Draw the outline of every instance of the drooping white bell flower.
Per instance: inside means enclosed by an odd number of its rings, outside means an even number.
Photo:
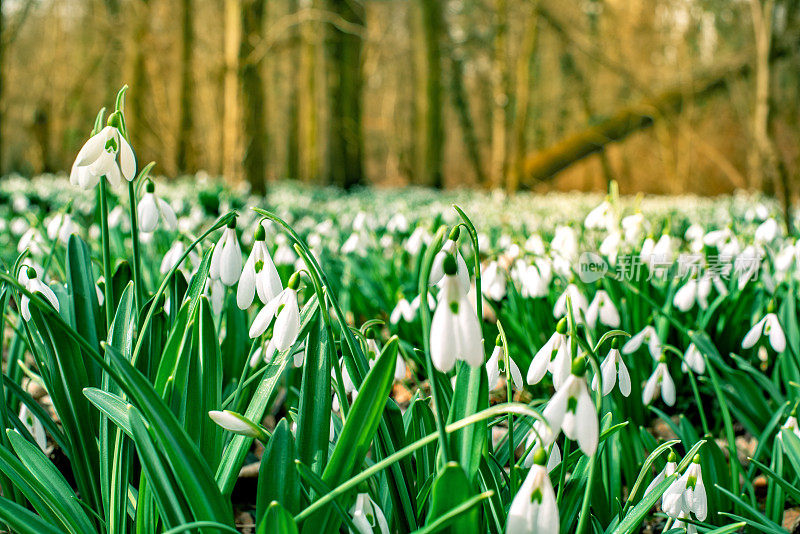
[[[683,312],[688,312],[697,302],[701,309],[707,309],[708,305],[707,300],[711,290],[711,281],[710,277],[703,277],[700,281],[695,278],[691,278],[682,286],[676,292],[673,298],[673,305]]]
[[[528,433],[525,443],[525,448],[530,451],[523,460],[523,467],[528,468],[532,467],[537,450],[543,450],[542,442],[548,442],[548,432],[545,421],[538,420],[534,422],[533,427]],[[553,442],[550,446],[547,462],[547,468],[548,474],[560,464],[562,459],[560,449],[557,443]]]
[[[552,266],[547,260],[540,258],[530,265],[526,264],[523,260],[517,260],[515,263],[513,274],[519,282],[521,295],[526,298],[537,298],[546,296],[549,292],[549,287],[552,280]]]
[[[567,298],[569,297],[572,304],[572,308],[576,322],[583,322],[583,318],[586,314],[588,307],[588,302],[586,298],[574,283],[570,283],[556,301],[553,311],[554,317],[559,318],[564,317],[567,312]]]
[[[421,298],[418,294],[410,303],[411,312],[415,315],[418,311],[420,306]],[[436,308],[437,302],[433,295],[429,292],[427,295],[428,307],[430,310],[434,310]]]
[[[555,230],[553,239],[551,242],[551,251],[553,255],[564,259],[570,262],[578,257],[578,238],[574,229],[567,226],[558,226]]]
[[[469,290],[470,284],[470,275],[466,263],[458,249],[457,242],[461,228],[457,226],[452,230],[448,239],[434,258],[431,268],[429,279],[429,284],[434,285],[439,284],[445,274],[443,267],[445,258],[449,256],[453,256],[457,264],[457,278],[465,292]]]
[[[51,288],[40,279],[43,274],[42,269],[37,266],[32,266],[29,264],[23,264],[20,269],[18,276],[18,280],[21,285],[31,293],[39,293],[59,312],[59,303],[55,294]],[[28,296],[23,294],[20,299],[20,314],[25,321],[30,321],[31,317],[30,312],[30,300]]]
[[[264,305],[276,297],[283,289],[280,278],[265,243],[265,232],[263,227],[260,223],[256,228],[253,246],[250,254],[244,265],[237,289],[237,304],[240,309],[245,310],[253,303],[256,292]]]
[[[769,343],[775,351],[779,353],[784,351],[786,347],[786,339],[782,328],[775,313],[769,312],[749,330],[742,341],[742,348],[747,349],[752,348],[759,340],[763,336],[768,337]]]
[[[622,348],[622,354],[631,354],[638,350],[642,344],[646,342],[650,353],[653,358],[657,360],[660,358],[662,350],[662,345],[654,326],[648,325],[628,340]]]
[[[692,462],[683,475],[674,481],[665,492],[662,499],[662,508],[667,515],[675,519],[682,517],[688,517],[689,512],[693,513],[698,520],[702,521],[706,519],[708,510],[707,495],[702,476],[699,455],[695,455]]]
[[[287,287],[265,305],[254,319],[249,332],[250,339],[255,338],[263,334],[274,319],[273,338],[276,350],[282,352],[288,350],[295,342],[299,333],[300,325],[299,307],[297,297],[297,290],[299,283],[299,273],[294,273],[290,279]]]
[[[656,397],[660,394],[665,404],[669,406],[673,406],[676,399],[676,391],[674,382],[669,372],[666,362],[666,358],[662,356],[654,371],[648,379],[643,390],[643,401],[644,405],[648,405],[652,403]]]
[[[85,189],[94,188],[98,183],[104,175],[113,186],[120,185],[122,177],[131,182],[135,178],[136,170],[136,162],[132,148],[115,126],[107,126],[98,133],[90,138],[79,151],[70,173],[70,183]],[[108,119],[111,123],[114,114]]]
[[[558,534],[560,529],[559,520],[559,514],[555,494],[545,465],[546,455],[543,450],[539,449],[534,459],[534,463],[513,500],[509,510],[506,527],[506,534]]]
[[[269,339],[266,345],[260,344],[257,349],[253,353],[249,362],[250,367],[255,367],[262,361],[266,364],[270,363],[276,351],[275,343],[272,338],[272,332],[268,329],[264,336]]]
[[[482,291],[483,295],[492,300],[499,301],[505,297],[507,288],[506,273],[500,267],[497,261],[491,261],[482,271]]]
[[[571,372],[562,385],[556,392],[546,406],[543,415],[552,430],[560,428],[568,438],[577,441],[582,451],[588,456],[592,456],[598,447],[599,425],[596,410],[588,389],[585,378],[585,358],[578,356],[573,363]]]
[[[542,238],[539,234],[533,234],[529,236],[524,245],[524,249],[532,254],[541,256],[545,254],[545,247],[544,242]]]
[[[182,241],[176,240],[162,259],[159,271],[162,275],[166,275],[178,262],[185,252],[186,248]],[[186,270],[187,263],[182,264],[181,268],[185,273],[194,272],[200,264],[200,257],[194,248],[188,255],[185,261],[192,267]]]
[[[19,239],[17,247],[17,251],[21,253],[28,249],[32,256],[39,256],[43,255],[45,250],[49,249],[41,233],[35,228],[29,228]]]
[[[225,287],[220,280],[208,277],[206,287],[204,293],[208,298],[210,302],[215,315],[219,315],[222,311],[225,295]]]
[[[68,214],[58,214],[51,219],[47,225],[47,235],[50,240],[53,241],[57,240],[63,243],[67,242],[70,236],[75,231],[75,225],[70,215]]]
[[[396,364],[394,376],[394,380],[399,381],[404,379],[406,375],[407,369],[405,361],[403,357],[399,353],[396,360]]]
[[[616,307],[607,292],[603,290],[598,290],[595,295],[586,312],[586,322],[589,327],[595,328],[598,320],[603,324],[612,328],[616,328],[620,326],[621,322],[619,313]]]
[[[153,182],[148,180],[145,187],[145,193],[139,201],[137,210],[138,214],[139,228],[141,232],[148,233],[154,232],[158,227],[159,221],[162,221],[166,229],[170,231],[176,230],[178,225],[177,219],[174,211],[170,205],[161,198],[155,196],[155,186]]]
[[[378,345],[376,340],[374,331],[369,328],[365,334],[366,341],[366,345],[367,349],[365,354],[368,360],[373,360],[377,358],[380,353],[380,349]]]
[[[349,510],[353,524],[358,529],[358,533],[350,529],[350,534],[389,534],[390,530],[384,514],[375,502],[371,499],[367,493],[359,493],[354,504]]]
[[[644,493],[645,496],[649,494],[668,477],[675,473],[677,466],[677,457],[674,452],[670,451],[665,468],[660,472],[658,474],[647,487]]]
[[[565,378],[571,366],[569,352],[568,339],[566,334],[567,322],[564,317],[557,323],[556,330],[546,343],[538,350],[532,361],[527,373],[526,380],[529,385],[534,385],[541,381],[548,369],[554,372],[554,384],[556,381],[556,374],[561,378]],[[552,358],[554,353],[556,353],[556,357]],[[566,369],[563,368],[566,363]]]
[[[209,273],[211,278],[220,280],[225,286],[232,286],[238,282],[242,272],[242,254],[236,233],[236,219],[232,218],[216,245],[212,254],[209,269]]]
[[[411,307],[409,303],[405,298],[401,298],[390,314],[390,324],[398,324],[402,318],[405,322],[412,322],[415,316],[415,311]]]
[[[616,230],[609,233],[603,240],[600,245],[599,250],[600,254],[608,258],[611,263],[615,263],[622,243],[622,233]]]
[[[607,395],[613,390],[614,386],[617,382],[617,375],[619,378],[619,389],[623,396],[628,397],[631,392],[631,379],[627,368],[623,360],[620,352],[616,347],[615,342],[601,365],[602,391],[602,395]],[[592,389],[597,391],[599,382],[597,374],[595,375],[592,382]]]
[[[421,251],[422,247],[430,242],[431,238],[429,234],[425,228],[418,226],[413,231],[406,241],[405,240],[404,248],[410,255],[415,256]]]
[[[448,253],[443,262],[443,270],[442,289],[439,295],[439,301],[431,323],[430,338],[431,357],[436,368],[442,372],[448,372],[453,368],[456,359],[460,359],[475,367],[482,365],[484,361],[481,326],[474,310],[468,299],[466,290],[458,279],[456,259]]]
[[[488,386],[490,391],[495,389],[499,385],[499,381],[501,369],[500,363],[503,362],[503,367],[505,367],[506,357],[505,351],[502,345],[502,339],[498,335],[492,354],[486,364],[486,368],[488,379]],[[519,368],[512,358],[508,356],[508,363],[514,389],[520,391],[523,387],[523,379]]]
[[[796,416],[796,412],[792,412],[792,414],[787,418],[785,422],[781,427],[781,429],[789,430],[796,436],[800,439],[800,426]],[[782,439],[781,435],[778,432],[778,439]]]
[[[407,219],[404,214],[398,212],[391,217],[387,223],[386,228],[389,232],[394,233],[404,233],[408,232],[409,228],[409,223]]]
[[[780,226],[774,218],[768,218],[755,229],[754,239],[756,243],[763,244],[768,244],[775,240],[780,235],[781,231]]]
[[[625,217],[621,220],[621,226],[624,231],[624,237],[626,242],[630,244],[637,243],[642,236],[644,224],[644,216],[639,210],[635,213]]]
[[[685,372],[690,369],[697,374],[703,374],[705,370],[705,360],[702,354],[693,342],[689,344],[683,358],[682,369]]]
[[[616,221],[613,207],[608,200],[604,200],[601,204],[591,210],[584,220],[584,227],[587,229],[604,229],[608,230],[614,226]]]
[[[22,423],[27,429],[33,437],[36,443],[43,452],[47,452],[47,436],[43,425],[39,419],[32,413],[24,403],[22,403],[20,409],[19,418]]]

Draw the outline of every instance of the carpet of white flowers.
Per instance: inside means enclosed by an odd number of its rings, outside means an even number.
[[[759,198],[629,198],[612,195],[443,193],[422,189],[341,191],[278,183],[262,198],[204,176],[160,180],[135,161],[119,110],[97,125],[68,176],[10,177],[0,182],[0,344],[3,356],[0,420],[0,522],[21,533],[154,532],[490,532],[494,533],[785,532],[793,529],[800,498],[800,432],[796,417],[800,381],[800,334],[797,309],[799,245],[788,235],[775,203]],[[256,483],[246,484],[245,472],[257,473]]]

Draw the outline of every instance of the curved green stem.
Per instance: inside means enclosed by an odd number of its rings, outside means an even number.
[[[104,175],[100,181],[99,196],[101,233],[102,249],[102,260],[104,275],[104,304],[106,319],[106,330],[110,328],[113,320],[114,306],[112,282],[113,274],[111,270],[111,263],[108,222],[108,213],[106,183],[106,179]]]

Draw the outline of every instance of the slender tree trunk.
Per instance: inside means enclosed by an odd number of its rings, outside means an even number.
[[[192,75],[193,71],[194,41],[192,0],[181,0],[181,55],[179,101],[179,128],[177,137],[178,141],[176,163],[179,171],[185,173],[193,171],[195,167],[193,144],[194,140],[193,123],[193,106],[194,96]]]
[[[5,78],[3,73],[4,65],[5,39],[4,25],[3,8],[3,0],[0,0],[0,177],[3,173],[4,156],[3,152],[4,146],[3,128],[4,124],[3,107],[3,87]]]
[[[415,129],[415,173],[417,182],[439,188],[443,187],[443,172],[442,168],[444,137],[442,99],[442,78],[441,44],[443,29],[442,1],[436,0],[416,0],[413,8],[415,13],[414,18],[416,29],[413,33],[419,36],[415,40],[415,78],[417,83]]]
[[[246,180],[250,183],[253,192],[261,194],[266,193],[266,158],[267,144],[266,115],[264,102],[265,90],[263,78],[262,60],[251,57],[256,44],[263,39],[265,6],[265,0],[242,0],[242,32],[239,53],[240,72],[243,109],[247,111],[242,114],[244,145],[243,166]]]
[[[496,22],[494,44],[494,55],[492,69],[492,91],[493,95],[490,178],[490,187],[495,188],[502,187],[506,171],[508,110],[509,106],[507,57],[508,53],[507,44],[508,18],[508,11],[507,0],[496,0],[495,7]]]
[[[241,179],[240,164],[241,160],[240,151],[239,82],[238,78],[239,62],[239,49],[241,38],[241,0],[225,0],[225,40],[224,45],[225,67],[223,87],[222,172],[227,181],[235,183]]]
[[[301,63],[302,49],[302,39],[301,30],[296,24],[290,31],[290,50],[292,67],[291,71],[291,80],[287,102],[288,106],[288,120],[286,140],[287,144],[286,161],[286,177],[290,179],[298,179],[300,172],[300,151],[299,124],[300,120],[299,113],[299,93],[302,76],[298,67]],[[298,0],[288,0],[288,11],[291,16],[298,12]]]
[[[462,132],[464,144],[475,174],[476,182],[480,184],[486,183],[486,176],[482,157],[468,98],[464,85],[464,63],[461,57],[455,50],[451,50],[450,57],[450,93]]]
[[[512,194],[517,191],[520,179],[524,171],[524,162],[527,151],[526,133],[528,129],[530,113],[531,79],[532,62],[536,52],[539,30],[538,11],[535,7],[527,18],[522,41],[516,64],[515,112],[511,127],[511,139],[512,153],[506,187],[508,193]]]
[[[319,178],[320,168],[319,146],[318,142],[317,85],[317,55],[319,43],[319,23],[310,20],[302,23],[301,30],[298,94],[298,121],[300,177],[306,182],[315,181]],[[307,0],[303,7],[315,7],[315,0]]]
[[[363,165],[362,81],[362,36],[347,31],[338,25],[330,24],[326,33],[327,42],[326,46],[328,70],[328,151],[327,182],[348,189],[362,183],[364,178]],[[328,9],[349,25],[363,27],[365,23],[364,6],[354,0],[327,0]]]
[[[147,38],[149,26],[149,13],[150,7],[149,0],[141,0],[136,3],[134,10],[134,20],[132,26],[131,44],[132,56],[129,68],[130,91],[126,94],[126,119],[129,131],[138,142],[137,147],[143,147],[141,141],[147,124],[144,113],[146,97],[148,93],[148,85],[145,60],[146,56],[146,49],[145,42]]]

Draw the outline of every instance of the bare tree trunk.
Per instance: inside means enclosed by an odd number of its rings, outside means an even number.
[[[348,189],[362,183],[364,178],[363,164],[362,79],[362,36],[345,30],[341,25],[330,24],[326,33],[326,40],[328,91],[328,149],[327,182]],[[365,23],[364,6],[354,0],[327,0],[327,8],[349,25],[363,27]]]
[[[267,140],[265,103],[265,92],[262,69],[263,55],[259,55],[257,59],[252,57],[255,45],[264,38],[264,29],[265,0],[242,0],[242,31],[239,52],[239,59],[243,109],[247,111],[242,114],[244,145],[243,166],[246,180],[250,183],[253,192],[261,194],[266,193],[266,162]]]
[[[442,3],[438,0],[416,0],[411,8],[414,12],[414,23],[415,29],[412,33],[418,36],[415,40],[415,58],[416,100],[415,121],[415,154],[416,158],[414,172],[417,182],[439,188],[443,187],[443,171],[442,166],[444,139],[441,73],[442,69],[441,52],[441,43],[443,26]]]
[[[494,43],[494,55],[492,69],[492,126],[490,176],[490,187],[495,188],[502,187],[506,171],[507,141],[506,130],[508,122],[508,105],[509,101],[508,86],[508,74],[507,55],[508,9],[507,0],[495,0],[495,15],[496,19]]]
[[[509,194],[515,193],[524,170],[524,162],[527,151],[526,134],[528,129],[530,113],[531,79],[531,69],[534,56],[536,52],[539,30],[538,11],[535,7],[529,15],[525,25],[524,34],[517,60],[516,69],[515,112],[511,127],[511,142],[512,152],[506,184],[506,189]]]
[[[3,83],[5,79],[3,72],[4,64],[5,39],[3,9],[3,0],[0,0],[0,177],[3,173],[3,162],[4,164],[3,151],[4,147],[3,142],[3,127],[4,123],[3,108]]]
[[[753,112],[753,128],[752,132],[754,141],[749,157],[751,188],[762,189],[769,185],[766,176],[769,170],[772,149],[768,131],[770,83],[770,63],[769,59],[772,33],[772,16],[774,4],[773,0],[750,0],[755,42],[755,98]]]
[[[134,20],[132,27],[131,43],[132,57],[129,69],[129,77],[131,89],[126,96],[126,119],[129,132],[133,132],[134,137],[138,141],[137,145],[140,149],[144,146],[141,142],[147,122],[144,115],[146,95],[148,94],[148,85],[145,62],[146,54],[145,42],[148,34],[149,26],[149,13],[150,7],[149,0],[140,0],[133,6]],[[145,160],[149,158],[140,158]]]
[[[312,20],[301,23],[301,34],[299,71],[298,107],[299,123],[298,128],[299,142],[299,174],[303,181],[315,181],[319,178],[320,170],[320,163],[318,137],[317,90],[317,54],[319,43],[319,24]],[[315,7],[316,0],[304,0],[309,5],[304,7]]]
[[[181,0],[181,55],[179,101],[179,122],[177,136],[178,141],[176,163],[179,171],[185,173],[193,171],[195,167],[193,144],[194,140],[193,123],[193,106],[194,96],[192,75],[193,71],[194,41],[192,0]]]
[[[238,79],[239,61],[239,49],[241,38],[241,0],[225,0],[225,41],[224,45],[225,63],[223,90],[223,134],[222,147],[223,151],[222,164],[223,176],[230,182],[236,182],[241,179],[240,164],[240,115]]]
[[[291,80],[287,102],[288,106],[288,123],[286,139],[287,146],[286,159],[286,178],[293,179],[299,179],[300,168],[299,109],[299,93],[302,76],[299,69],[302,53],[302,35],[299,27],[295,24],[290,31],[290,40],[289,44],[291,61],[293,68],[291,68]],[[288,0],[288,11],[291,16],[298,12],[298,0]]]
[[[462,58],[456,50],[450,50],[450,92],[454,107],[462,130],[463,140],[469,158],[474,170],[477,183],[482,184],[486,182],[486,176],[483,161],[467,94],[464,85],[464,63]]]

